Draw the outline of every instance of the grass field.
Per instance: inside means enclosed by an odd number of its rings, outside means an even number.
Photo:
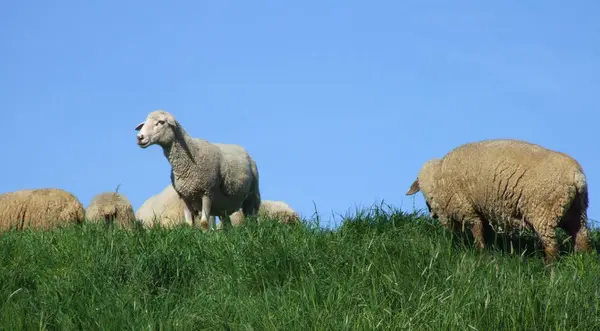
[[[49,232],[29,231],[0,233],[0,328],[4,330],[151,330],[170,329],[193,330],[347,330],[591,330],[600,328],[600,261],[595,254],[573,255],[568,244],[562,245],[567,252],[550,272],[544,265],[538,243],[527,236],[514,240],[512,254],[507,236],[482,255],[472,248],[470,235],[453,236],[429,218],[375,208],[358,214],[337,230],[322,230],[315,226],[287,226],[274,223],[251,224],[225,232],[204,233],[186,226],[173,229],[135,230],[109,229],[89,224]],[[600,235],[594,231],[594,244],[598,247]]]

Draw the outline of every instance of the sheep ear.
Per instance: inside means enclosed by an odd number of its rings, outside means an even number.
[[[136,126],[135,130],[138,131],[141,129],[145,122],[142,122]]]
[[[167,115],[165,119],[167,123],[168,124],[171,126],[177,126],[177,123],[174,117],[170,115],[168,117]]]
[[[418,178],[413,182],[413,183],[409,189],[406,193],[406,195],[412,195],[420,191],[420,188]]]

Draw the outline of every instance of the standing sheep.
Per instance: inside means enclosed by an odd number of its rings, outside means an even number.
[[[117,223],[122,226],[130,226],[135,219],[133,208],[127,197],[117,192],[105,192],[97,195],[92,199],[86,211],[86,220],[93,221],[104,221],[107,225]]]
[[[145,226],[150,226],[155,222],[159,223],[163,226],[170,227],[185,221],[184,210],[184,203],[170,183],[159,193],[147,199],[137,211],[136,214],[136,218],[142,221]]]
[[[51,229],[61,225],[65,225],[69,223],[82,223],[85,213],[83,206],[79,200],[72,194],[64,190],[55,188],[42,188],[40,189],[25,189],[17,191],[0,194],[0,230],[7,230],[12,227],[18,230],[22,230],[26,228]]]
[[[288,204],[283,201],[263,200],[260,205],[259,210],[257,214],[259,218],[270,218],[277,219],[283,224],[296,224],[300,222],[300,218],[297,212],[291,208]],[[230,215],[231,223],[234,226],[238,226],[243,222],[244,216],[241,211],[238,211]],[[218,228],[221,229],[222,227],[222,223],[220,223]]]
[[[195,217],[201,212],[200,225],[206,230],[205,223],[214,230],[214,219],[209,216],[218,216],[223,219],[241,208],[246,215],[255,215],[260,205],[259,176],[256,163],[244,148],[238,145],[211,143],[207,141],[189,136],[173,115],[165,111],[159,110],[150,112],[145,121],[136,126],[138,144],[142,149],[155,144],[160,145],[165,156],[171,165],[171,183],[184,202],[184,215],[187,223],[195,224]]]
[[[576,252],[590,251],[589,230],[587,226],[588,191],[585,174],[577,161],[565,154],[547,149],[538,145],[519,140],[499,139],[470,143],[457,147],[441,159],[431,159],[422,166],[417,178],[405,195],[411,195],[422,191],[431,214],[448,228],[455,229],[463,223],[472,224],[472,231],[478,247],[483,250],[485,243],[484,237],[495,225],[507,229],[527,225],[535,231],[543,244],[547,263],[553,261],[558,254],[557,241],[554,230],[558,227],[565,229],[574,240]]]

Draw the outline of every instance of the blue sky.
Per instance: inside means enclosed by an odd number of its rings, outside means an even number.
[[[211,1],[26,1],[5,1],[0,4],[0,106],[4,109],[2,178],[0,192],[37,187],[59,187],[74,193],[86,207],[95,194],[117,188],[129,197],[135,209],[169,183],[170,166],[157,145],[144,150],[136,146],[135,127],[152,110],[163,109],[173,113],[191,135],[211,141],[242,144],[258,162],[262,199],[284,200],[306,217],[314,213],[314,202],[325,224],[333,217],[382,200],[409,211],[424,206],[422,195],[404,196],[423,162],[466,142],[492,138],[520,138],[571,154],[582,164],[590,187],[589,218],[600,219],[600,160],[598,156],[598,106],[600,99],[600,3],[591,1],[504,1],[500,2],[468,1]]]

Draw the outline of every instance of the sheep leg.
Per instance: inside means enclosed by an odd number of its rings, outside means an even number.
[[[571,232],[570,234],[575,242],[575,252],[591,252],[591,244],[589,236],[589,230],[586,224],[579,223],[578,229]]]
[[[481,252],[485,252],[486,241],[486,237],[489,237],[491,227],[486,219],[483,218],[472,206],[467,203],[466,199],[461,199],[462,203],[460,206],[459,213],[463,215],[461,222],[454,222],[454,227],[460,227],[462,231],[465,231],[465,224],[471,224],[471,231],[474,238],[475,244],[477,249]]]
[[[474,220],[472,224],[472,229],[471,229],[475,242],[477,249],[483,252],[485,249],[486,240],[485,239],[486,231],[485,226],[490,225],[478,218],[478,219]]]
[[[575,248],[574,246],[575,252],[587,252],[591,251],[591,246],[589,230],[585,220],[579,220],[571,219],[573,220],[562,227],[572,238],[574,242]]]
[[[548,233],[542,235],[542,242],[544,246],[545,256],[545,260],[546,264],[550,264],[556,259],[557,259],[559,254],[557,241],[554,231],[548,231]]]
[[[185,221],[189,224],[193,226],[195,222],[194,223],[195,220],[194,213],[192,213],[192,209],[190,205],[186,202],[183,205]]]
[[[223,229],[229,230],[232,226],[231,219],[229,214],[226,213],[222,215],[221,214],[220,218],[222,226],[222,230]]]
[[[200,226],[204,232],[208,231],[209,227],[209,221],[201,218],[199,224],[200,222]]]
[[[581,205],[577,199],[569,209],[565,215],[561,226],[573,239],[575,246],[574,248],[576,252],[588,252],[592,250],[591,245],[589,229],[587,226],[587,213],[585,210],[586,207]]]
[[[556,236],[555,227],[561,223],[560,220],[563,216],[562,206],[558,206],[554,208],[549,208],[537,214],[530,215],[529,217],[525,217],[526,222],[532,225],[533,228],[541,241],[544,248],[546,265],[550,264],[556,260],[559,256],[558,242]]]
[[[214,216],[209,216],[208,221],[208,227],[211,229],[215,229],[216,227],[215,225],[216,221],[216,217]]]
[[[200,222],[204,230],[213,229],[214,229],[214,217],[212,220],[211,224],[209,224],[210,216],[210,212],[212,200],[208,195],[203,195],[202,200],[202,211],[201,220]]]
[[[559,252],[558,247],[558,243],[556,237],[555,229],[549,226],[540,227],[534,227],[534,229],[541,241],[544,248],[545,256],[545,263],[549,264],[558,258]],[[531,222],[534,224],[541,224],[541,222]]]

